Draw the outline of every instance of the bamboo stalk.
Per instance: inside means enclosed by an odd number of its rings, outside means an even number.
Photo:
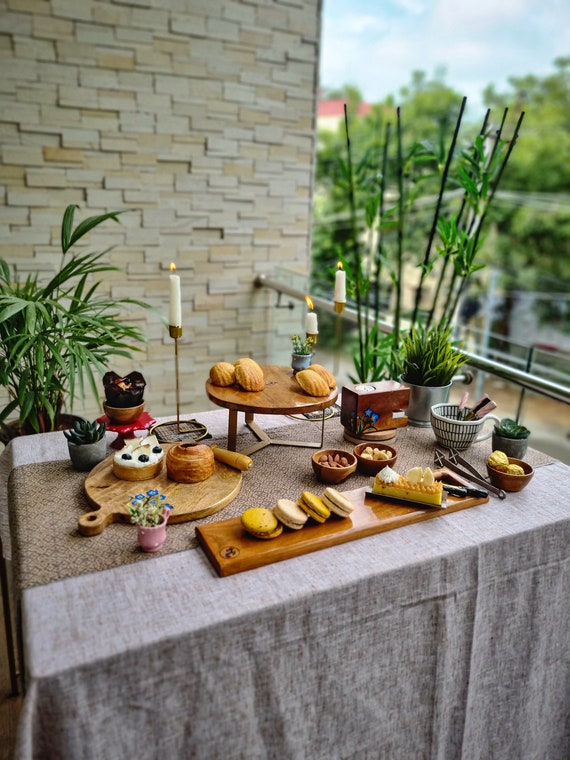
[[[459,114],[456,123],[451,143],[446,160],[440,184],[440,189],[425,253],[423,262],[421,267],[420,280],[416,290],[414,307],[412,317],[412,326],[416,323],[419,307],[421,300],[423,285],[431,255],[431,250],[433,243],[447,179],[451,165],[456,143],[458,138],[460,127],[467,100],[465,96],[462,101]]]
[[[355,297],[357,308],[357,319],[359,339],[359,349],[361,366],[364,367],[364,348],[362,338],[362,316],[361,293],[361,267],[358,243],[358,233],[357,229],[353,171],[347,107],[346,102],[344,105],[344,115],[346,139],[347,155],[348,186],[351,230],[351,242],[354,264]]]

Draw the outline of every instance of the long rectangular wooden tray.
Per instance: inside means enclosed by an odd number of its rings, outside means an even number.
[[[460,497],[447,496],[447,505],[445,509],[419,508],[394,504],[367,497],[365,487],[342,493],[354,504],[355,509],[348,519],[333,515],[323,524],[317,524],[310,519],[302,529],[296,531],[285,528],[282,534],[274,539],[255,539],[245,532],[241,524],[241,518],[237,517],[196,527],[196,534],[199,542],[218,574],[223,577],[249,570],[361,538],[462,510],[488,502],[490,498]]]

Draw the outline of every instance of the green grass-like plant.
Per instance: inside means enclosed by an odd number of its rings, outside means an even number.
[[[467,360],[460,350],[453,345],[450,327],[444,328],[437,326],[427,328],[420,323],[412,328],[402,341],[399,352],[395,357],[395,363],[398,368],[404,382],[420,386],[439,387],[448,385],[454,376]]]

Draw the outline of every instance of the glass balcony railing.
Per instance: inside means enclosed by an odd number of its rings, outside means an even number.
[[[570,464],[570,354],[550,345],[526,345],[511,341],[503,335],[495,335],[482,330],[468,329],[460,336],[469,359],[466,371],[451,389],[451,401],[458,402],[465,391],[475,400],[486,394],[496,402],[498,416],[516,419],[531,430],[533,447]],[[336,338],[334,302],[311,296],[319,316],[319,340],[317,346],[320,363],[325,363],[334,370],[340,386],[355,382],[352,355],[355,337],[356,311],[348,305],[343,315],[343,337],[341,345]],[[283,306],[296,301],[304,302],[306,294],[306,277],[292,272],[280,272],[274,277],[258,276],[256,286],[269,288],[279,294],[277,304]],[[271,362],[280,363],[289,362],[289,341],[281,341],[275,345]],[[379,325],[384,332],[391,332],[391,323],[384,322]]]

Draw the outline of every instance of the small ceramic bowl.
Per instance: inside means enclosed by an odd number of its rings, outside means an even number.
[[[358,470],[364,474],[373,476],[387,465],[393,468],[397,458],[397,451],[392,447],[382,443],[362,443],[355,446],[354,451],[357,461]],[[389,459],[372,459],[362,456],[366,449],[384,451],[390,454]]]
[[[137,406],[121,408],[109,406],[106,402],[103,402],[103,406],[105,413],[112,424],[119,425],[127,425],[136,421],[142,413],[144,409],[144,402]]]
[[[355,455],[349,452],[338,449],[326,449],[314,453],[311,460],[313,469],[318,479],[324,482],[335,484],[343,481],[356,470],[357,462]],[[333,466],[320,461],[326,457],[331,457],[334,459],[338,454],[339,462],[341,459],[346,460],[347,464],[343,466]]]
[[[510,474],[499,470],[487,464],[487,470],[489,478],[492,484],[508,492],[516,492],[521,490],[526,487],[532,478],[534,473],[533,467],[525,461],[509,457],[508,459],[510,464],[516,464],[523,468],[525,475]]]

